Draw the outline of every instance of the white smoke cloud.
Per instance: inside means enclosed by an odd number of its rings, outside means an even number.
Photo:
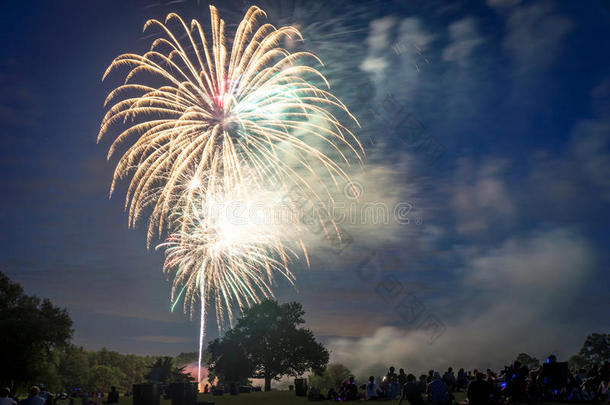
[[[469,159],[463,158],[457,161],[454,179],[450,184],[451,204],[457,219],[457,231],[463,234],[483,231],[495,226],[511,222],[514,218],[515,207],[505,179],[506,168],[508,164],[506,161],[498,159],[490,159],[477,166]]]
[[[329,341],[332,361],[346,364],[357,375],[361,377],[382,372],[388,366],[402,367],[411,372],[424,372],[430,369],[443,369],[449,366],[470,368],[481,367],[497,368],[511,361],[508,353],[524,351],[537,356],[544,356],[553,351],[563,358],[571,354],[566,348],[576,350],[584,337],[565,333],[565,326],[557,321],[572,295],[578,292],[590,275],[594,262],[592,250],[587,240],[573,230],[559,228],[534,232],[520,237],[508,238],[496,248],[465,254],[465,265],[458,271],[463,282],[455,286],[455,296],[428,302],[447,326],[446,332],[431,344],[424,330],[409,330],[395,326],[378,328],[374,334],[356,339],[339,338]],[[448,319],[441,314],[451,312],[452,306],[460,306],[456,319]]]

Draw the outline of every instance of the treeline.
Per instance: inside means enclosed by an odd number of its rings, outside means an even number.
[[[108,391],[110,387],[115,386],[121,391],[131,391],[132,384],[154,380],[165,380],[163,367],[169,367],[171,372],[181,373],[184,365],[196,358],[196,353],[182,353],[174,358],[155,356],[140,356],[133,354],[123,354],[105,349],[95,351],[89,351],[71,344],[63,348],[54,350],[43,372],[38,377],[40,381],[53,392],[65,391],[74,388],[80,388],[87,391]]]
[[[25,294],[22,287],[0,272],[0,346],[2,350],[0,373],[0,385],[11,387],[11,391],[26,390],[29,385],[42,383],[51,392],[60,392],[75,388],[91,391],[107,390],[113,385],[124,391],[131,390],[131,384],[152,380],[163,382],[170,379],[187,379],[182,366],[196,359],[196,353],[183,353],[175,357],[126,355],[104,349],[97,351],[88,351],[71,343],[72,331],[72,321],[65,309],[56,307],[48,300]]]
[[[175,375],[181,374],[184,365],[196,359],[196,353],[183,353],[175,357],[145,356],[118,353],[104,348],[98,351],[88,351],[74,345],[69,345],[64,348],[56,350],[51,357],[51,362],[47,365],[45,375],[41,375],[41,381],[53,392],[58,392],[74,388],[81,388],[88,391],[108,391],[111,386],[115,386],[121,391],[131,391],[132,384],[154,380],[164,380],[167,373],[175,379]]]

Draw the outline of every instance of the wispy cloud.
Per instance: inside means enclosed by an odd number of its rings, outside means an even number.
[[[510,8],[517,5],[521,3],[521,0],[487,0],[487,4],[491,7],[495,8],[502,9]]]
[[[384,54],[386,49],[391,45],[392,31],[396,21],[393,17],[385,17],[385,18],[374,20],[370,23],[370,30],[366,41],[368,45],[368,54],[361,64],[361,69],[374,75],[380,77],[388,66],[388,62]]]
[[[125,318],[139,320],[148,320],[157,322],[178,323],[182,323],[186,322],[185,317],[168,312],[153,312],[155,313],[138,312],[131,309],[117,310],[119,309],[110,309],[106,310],[100,310],[96,312],[105,315],[109,315],[115,317]]]
[[[170,344],[187,343],[195,341],[193,338],[188,338],[180,336],[138,336],[137,340],[148,342],[161,343]]]
[[[547,69],[555,60],[559,54],[565,37],[574,28],[574,23],[567,17],[562,15],[555,10],[554,3],[544,1],[515,7],[510,10],[506,20],[506,36],[502,45],[513,58],[515,66],[518,72],[523,73]]]
[[[476,22],[472,17],[468,17],[451,23],[448,28],[450,39],[450,43],[443,51],[442,55],[444,60],[450,62],[454,62],[464,67],[472,63],[473,59],[473,54],[477,48],[485,41],[477,31]]]

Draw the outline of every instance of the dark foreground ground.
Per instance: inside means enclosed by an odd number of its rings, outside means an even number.
[[[198,402],[210,401],[217,405],[244,405],[248,404],[257,405],[280,405],[301,404],[308,403],[307,398],[305,397],[296,397],[294,392],[284,391],[279,391],[275,392],[258,392],[247,394],[240,394],[235,396],[227,395],[220,396],[204,395],[200,394],[198,397]],[[120,397],[120,405],[132,405],[132,399],[130,398]],[[161,405],[171,405],[171,400],[165,400],[161,399]],[[389,401],[388,404],[393,403],[398,403],[398,401]]]
[[[220,396],[204,395],[198,395],[198,402],[208,401],[213,402],[217,405],[251,405],[275,405],[308,404],[322,403],[320,404],[332,403],[328,401],[318,402],[309,402],[306,397],[297,397],[294,392],[288,391],[275,391],[271,392],[257,392],[246,394],[240,394],[235,396],[227,395]],[[132,399],[121,397],[120,405],[132,405]],[[161,400],[161,405],[171,405],[171,400]],[[398,400],[393,401],[384,401],[383,404],[398,404]],[[402,403],[406,405],[406,401]]]
[[[208,401],[213,402],[217,405],[244,405],[248,404],[257,405],[280,405],[303,404],[307,403],[314,404],[318,402],[309,402],[306,397],[296,397],[294,392],[286,391],[276,391],[272,392],[258,392],[247,394],[242,394],[235,396],[225,395],[221,396],[203,395],[198,396],[198,402]],[[460,392],[455,394],[456,400],[460,402],[465,400],[465,392]],[[121,397],[120,405],[132,405],[131,398],[125,398]],[[398,404],[398,400],[392,401],[381,401],[378,403],[389,404]],[[171,405],[171,400],[161,400],[161,405]],[[324,404],[326,403],[330,404],[332,402],[324,401],[319,403]],[[403,404],[408,404],[408,401],[403,401]]]

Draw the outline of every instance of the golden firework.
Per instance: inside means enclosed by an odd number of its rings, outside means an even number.
[[[124,83],[109,94],[104,104],[112,104],[102,121],[98,141],[112,128],[120,124],[123,128],[110,147],[107,158],[122,152],[116,167],[110,192],[114,191],[118,180],[131,177],[126,194],[125,207],[129,214],[129,223],[132,227],[148,206],[152,206],[148,226],[148,243],[167,228],[172,210],[190,205],[192,193],[182,193],[177,201],[176,194],[189,171],[197,178],[222,178],[226,188],[244,181],[244,169],[248,172],[253,186],[264,184],[271,178],[284,186],[295,187],[317,204],[330,197],[326,187],[329,182],[350,181],[342,165],[349,165],[352,156],[360,159],[361,145],[340,118],[358,123],[342,102],[328,91],[328,82],[318,70],[304,63],[310,61],[321,64],[318,58],[307,52],[290,52],[279,45],[283,40],[302,37],[297,29],[290,26],[276,28],[269,23],[258,24],[265,13],[259,7],[251,6],[237,28],[229,53],[225,36],[225,22],[219,18],[215,7],[211,6],[211,37],[207,37],[201,24],[193,19],[189,26],[176,14],[170,13],[164,22],[149,20],[143,28],[159,27],[162,35],[153,41],[150,50],[142,55],[124,54],[114,59],[104,74],[104,79],[112,70],[127,67]],[[163,190],[150,199],[151,189]]]

